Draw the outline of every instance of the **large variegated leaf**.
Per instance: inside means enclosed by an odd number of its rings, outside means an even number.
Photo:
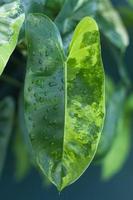
[[[92,160],[96,151],[102,129],[104,116],[104,75],[100,51],[100,41],[98,28],[94,20],[88,17],[84,18],[79,24],[76,29],[71,42],[67,59],[65,58],[59,33],[54,23],[45,16],[37,14],[28,15],[26,26],[26,32],[28,44],[28,52],[29,54],[25,84],[25,114],[27,126],[37,163],[45,175],[57,186],[58,190],[61,190],[68,185],[78,179],[88,166]]]
[[[13,125],[14,113],[14,103],[12,98],[10,97],[6,97],[6,98],[0,101],[0,175],[1,175],[3,167],[4,167],[4,163],[6,155],[6,153],[8,146],[9,140]]]
[[[13,1],[13,2],[5,4],[0,7],[0,74],[2,73],[9,59],[9,58],[16,46],[20,30],[21,27],[24,20],[24,15],[21,9],[18,1]]]

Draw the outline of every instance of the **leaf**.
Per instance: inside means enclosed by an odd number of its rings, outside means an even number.
[[[106,0],[100,0],[99,3],[99,9],[97,14],[96,19],[102,32],[110,41],[113,44],[123,52],[124,52],[126,48],[129,44],[129,39],[128,34],[121,19],[119,14],[115,8],[113,6],[111,2],[112,1]]]
[[[24,15],[22,11],[18,2],[16,1],[10,3],[2,5],[0,8],[0,76],[3,71],[9,59],[17,44],[17,42],[20,30],[24,20]]]
[[[73,32],[73,30],[78,22],[84,17],[88,15],[92,16],[94,17],[96,13],[98,0],[90,1],[92,0],[66,0],[63,7],[62,8],[59,14],[55,20],[55,22],[59,29],[62,34],[63,35],[67,34],[65,33]]]
[[[106,106],[108,104],[110,103],[108,103],[111,97],[114,92],[115,88],[115,85],[113,81],[110,77],[106,75],[105,80],[105,87],[106,101]]]
[[[132,28],[133,24],[133,8],[123,7],[124,6],[119,6],[118,10],[119,10],[121,16],[125,25],[129,28]]]
[[[112,146],[110,150],[104,159],[102,165],[102,177],[104,180],[108,180],[109,179],[119,172],[125,163],[129,154],[131,147],[131,114],[133,111],[133,103],[130,102],[133,102],[133,96],[127,100],[123,108],[122,112],[123,112],[119,119],[117,126],[116,132],[116,136]]]
[[[128,0],[129,5],[133,7],[133,0]]]
[[[16,133],[13,145],[13,150],[15,158],[15,177],[17,181],[21,181],[22,180],[26,177],[29,172],[29,171],[31,168],[31,163],[28,151],[27,150],[27,145],[26,147],[25,143],[22,132],[21,133],[21,129],[19,125],[20,125],[18,121],[17,122],[16,129]]]
[[[31,13],[38,12],[40,13],[44,11],[44,8],[47,0],[20,0],[21,3],[24,8],[25,12],[25,14]]]
[[[61,9],[62,6],[65,0],[47,0],[46,3],[46,7],[52,10],[53,12],[57,10]]]
[[[62,4],[63,6],[64,0],[21,0],[21,3],[24,8],[26,15],[30,13],[44,13],[48,16],[54,19],[57,14],[61,8]]]
[[[0,117],[0,174],[1,176],[4,165],[6,154],[6,153],[8,146],[9,140],[11,133],[13,125],[14,113],[14,102],[12,98],[10,97],[6,97],[6,98],[0,101],[0,114],[1,112]]]
[[[106,105],[106,114],[104,126],[101,137],[98,147],[95,159],[97,161],[103,161],[101,160],[105,158],[103,157],[107,154],[111,147],[116,137],[117,132],[116,129],[118,122],[119,124],[119,119],[121,115],[122,111],[121,107],[122,108],[123,107],[126,95],[126,93],[125,88],[119,87],[115,89],[109,97],[107,97]],[[107,92],[106,95],[107,96]]]
[[[88,17],[84,18],[78,25],[76,29],[71,42],[67,59],[65,58],[59,33],[53,22],[44,15],[34,14],[28,16],[26,24],[26,32],[28,44],[28,53],[29,55],[25,83],[25,90],[24,94],[25,100],[25,116],[28,130],[37,163],[43,172],[53,184],[55,184],[60,192],[65,186],[69,185],[79,178],[91,162],[96,151],[102,129],[104,117],[104,74],[100,51],[100,42],[98,28],[94,20]]]
[[[26,125],[24,114],[24,99],[23,97],[24,95],[22,91],[19,96],[18,105],[18,118],[19,128],[21,131],[22,136],[23,134],[23,139],[26,147],[29,154],[29,155],[31,162],[35,163],[34,162],[33,153],[31,143],[28,135],[28,131]]]
[[[122,21],[117,11],[113,6],[110,0],[93,0],[95,1],[87,0],[67,0],[64,5],[61,11],[57,17],[55,21],[59,29],[63,36],[73,31],[78,21],[82,19],[84,17],[88,15],[94,17],[96,20],[102,33],[107,37],[110,42],[123,52],[126,48],[128,46],[129,42],[128,34]]]

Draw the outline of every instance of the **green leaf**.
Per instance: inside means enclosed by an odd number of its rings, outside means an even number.
[[[123,52],[129,44],[129,40],[127,32],[117,10],[116,11],[112,4],[110,0],[93,0],[95,1],[89,0],[67,0],[64,5],[61,11],[57,17],[55,21],[58,27],[63,36],[73,31],[78,21],[80,20],[84,17],[88,15],[94,17],[96,20],[102,33],[107,37],[110,42]]]
[[[105,80],[105,92],[106,96],[105,94],[106,98],[106,105],[107,105],[111,97],[114,92],[115,89],[115,85],[113,81],[110,77],[106,75]]]
[[[110,150],[104,159],[102,165],[102,177],[104,180],[108,180],[109,179],[113,176],[119,172],[125,163],[128,157],[131,147],[131,115],[133,111],[133,96],[131,96],[126,102],[124,106],[123,107],[122,114],[119,118],[119,119],[116,130],[116,135],[114,141]]]
[[[96,13],[98,0],[90,1],[92,0],[66,0],[63,7],[62,8],[59,14],[55,20],[55,22],[59,29],[62,35],[65,35],[66,33],[73,32],[73,30],[78,22],[84,17],[88,15],[92,16],[94,17]]]
[[[19,129],[21,130],[21,134],[23,135],[24,142],[26,146],[27,150],[28,151],[31,162],[35,163],[34,162],[34,160],[33,153],[31,143],[28,135],[28,131],[26,125],[24,114],[24,99],[23,97],[24,95],[22,91],[19,96],[18,107],[18,117]]]
[[[10,3],[2,5],[0,8],[0,76],[3,71],[9,59],[17,44],[17,42],[20,30],[24,20],[24,15],[22,11],[18,2],[19,1],[15,1]]]
[[[47,0],[46,3],[46,7],[50,9],[54,12],[60,10],[65,0]]]
[[[21,3],[24,8],[26,14],[31,13],[37,12],[40,13],[44,11],[44,8],[47,0],[20,0]]]
[[[16,131],[15,129],[16,133],[14,140],[13,146],[13,150],[15,158],[15,177],[17,181],[21,181],[22,180],[28,175],[29,171],[31,168],[31,159],[30,159],[26,144],[25,143],[21,128],[20,129],[20,125],[18,121],[17,120]]]
[[[109,94],[109,98],[107,95],[108,95],[106,91],[106,114],[104,126],[101,137],[98,147],[95,159],[97,161],[101,161],[108,152],[110,150],[111,146],[115,139],[117,133],[116,129],[118,122],[119,124],[119,119],[121,115],[122,111],[121,107],[122,108],[123,107],[126,95],[126,93],[125,88],[119,87],[112,91],[112,94]]]
[[[133,8],[125,7],[122,6],[118,7],[118,9],[122,18],[124,23],[128,28],[132,28],[133,24]]]
[[[124,52],[126,48],[129,44],[129,39],[128,34],[126,30],[118,12],[113,6],[111,2],[112,1],[106,0],[100,0],[99,3],[99,7],[98,12],[96,18],[97,21],[102,32],[110,41],[113,44],[123,52]]]
[[[133,0],[128,0],[129,5],[133,7]]]
[[[6,97],[6,98],[0,101],[0,114],[1,112],[0,117],[0,175],[1,175],[4,165],[6,154],[6,153],[8,146],[9,140],[11,133],[13,125],[14,113],[15,108],[14,107],[14,102],[12,98],[10,97]]]
[[[45,13],[45,15],[49,16],[49,17],[54,19],[55,17],[58,13],[61,8],[62,4],[63,6],[64,0],[20,0],[21,3],[24,8],[26,14],[33,13]]]
[[[104,116],[104,74],[100,50],[100,42],[98,28],[94,20],[88,17],[84,18],[78,25],[75,31],[71,42],[67,59],[65,58],[59,33],[53,22],[44,15],[34,14],[28,16],[26,27],[26,32],[28,44],[28,53],[29,55],[25,83],[25,115],[27,126],[37,163],[43,172],[49,179],[60,190],[69,185],[79,178],[92,161],[97,148],[103,124]]]

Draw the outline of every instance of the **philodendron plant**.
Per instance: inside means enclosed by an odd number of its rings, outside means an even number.
[[[120,106],[123,105],[126,98],[126,86],[116,89],[111,81],[108,77],[106,85],[111,90],[106,89],[107,95],[107,110],[111,110],[114,105],[114,101],[118,104],[114,111],[118,117],[114,118],[114,122],[111,127],[110,134],[106,134],[111,115],[107,115],[104,127],[105,105],[105,75],[102,62],[101,53],[101,45],[99,27],[103,34],[116,49],[116,53],[120,55],[124,53],[128,43],[128,36],[120,18],[109,1],[96,1],[84,0],[80,1],[70,0],[20,0],[11,1],[1,0],[0,7],[0,73],[1,75],[12,53],[16,47],[27,60],[26,72],[24,83],[24,92],[22,92],[22,88],[18,106],[19,108],[17,120],[21,129],[25,136],[24,137],[30,152],[30,158],[34,163],[42,172],[60,191],[78,179],[91,163],[96,153],[95,161],[99,161],[106,154],[106,158],[103,163],[103,177],[111,176],[111,172],[107,172],[108,161],[107,154],[108,150],[112,143],[115,133],[121,131],[123,126],[125,113],[122,113],[122,119],[119,120],[117,131],[114,124],[118,119],[120,115]],[[13,111],[8,113],[13,117],[14,109],[13,99],[9,97],[1,102],[5,109],[11,106]],[[116,16],[116,21],[111,22],[109,18],[105,13],[106,9],[110,9],[109,16]],[[125,84],[128,85],[128,80],[126,74],[120,69]],[[28,159],[23,158],[26,154],[21,152],[21,157],[26,163]],[[7,135],[8,140],[11,132],[10,126]],[[5,142],[3,149],[4,152],[8,143]],[[103,135],[100,141],[100,137],[104,125]],[[22,169],[22,174],[27,167],[26,164],[24,169]],[[115,100],[119,95],[121,100]],[[8,121],[11,123],[10,115]],[[21,145],[20,139],[18,139],[20,143],[16,143]],[[125,160],[122,158],[121,164]],[[2,171],[3,163],[0,167]],[[24,103],[22,100],[24,95]],[[120,27],[121,31],[116,26]],[[21,150],[23,152],[23,146]]]

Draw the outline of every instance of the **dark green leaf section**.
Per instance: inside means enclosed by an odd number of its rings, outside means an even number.
[[[125,88],[121,87],[114,89],[116,90],[111,91],[111,95],[108,90],[107,92],[110,83],[106,81],[106,113],[108,114],[106,114],[104,126],[101,137],[98,147],[96,155],[95,160],[101,160],[107,153],[111,147],[112,144],[115,139],[116,133],[116,128],[120,117],[122,113],[122,107],[123,107],[126,95],[126,91]]]
[[[98,23],[100,29],[102,33],[106,36],[109,41],[119,49],[124,52],[129,42],[128,35],[123,23],[118,13],[114,8],[110,0],[93,0],[95,1],[89,0],[81,0],[83,1],[77,0],[67,0],[64,5],[61,11],[57,17],[55,21],[61,32],[63,36],[71,32],[72,32],[76,25],[79,20],[88,15],[94,17]]]
[[[44,13],[47,14],[48,12],[51,13],[51,17],[52,15],[54,20],[55,18],[61,9],[65,1],[66,0],[47,0],[46,3]]]
[[[105,157],[102,163],[102,178],[105,180],[107,180],[113,176],[117,173],[118,173],[125,163],[126,159],[127,160],[131,147],[131,122],[132,120],[131,115],[133,112],[133,95],[131,95],[126,101],[124,105],[122,110],[122,114],[119,118],[118,122],[116,126],[116,133],[114,141],[108,153]]]
[[[64,83],[65,77],[65,64],[59,34],[54,24],[47,17],[35,14],[33,15],[29,15],[27,20],[26,27],[28,46],[28,50],[29,56],[28,60],[26,77],[25,84],[25,105],[26,119],[28,130],[30,134],[30,138],[36,155],[36,159],[38,164],[42,170],[48,177],[52,182],[58,186],[61,184],[61,165],[63,145],[64,129],[65,102],[65,87]]]
[[[16,46],[20,30],[24,20],[24,15],[22,10],[21,9],[18,1],[13,1],[13,2],[5,4],[0,7],[0,76],[3,71],[7,63],[9,58]]]
[[[13,125],[14,113],[14,102],[12,98],[10,97],[6,97],[6,98],[0,101],[0,175],[1,175],[3,167],[4,167],[4,163],[6,155],[7,148],[8,146],[9,140],[11,133]]]
[[[118,8],[121,16],[125,25],[129,28],[132,28],[133,26],[133,7],[128,8],[130,7],[125,7],[121,6]]]
[[[88,166],[92,160],[96,151],[102,129],[104,116],[104,74],[100,52],[100,43],[98,27],[93,19],[87,17],[82,20],[77,27],[70,45],[68,58],[66,60],[63,51],[60,36],[53,22],[45,16],[37,14],[28,15],[26,26],[26,32],[28,44],[28,51],[29,55],[25,83],[25,115],[27,126],[37,163],[40,167],[45,175],[57,186],[58,190],[61,190],[68,185],[78,179]]]

